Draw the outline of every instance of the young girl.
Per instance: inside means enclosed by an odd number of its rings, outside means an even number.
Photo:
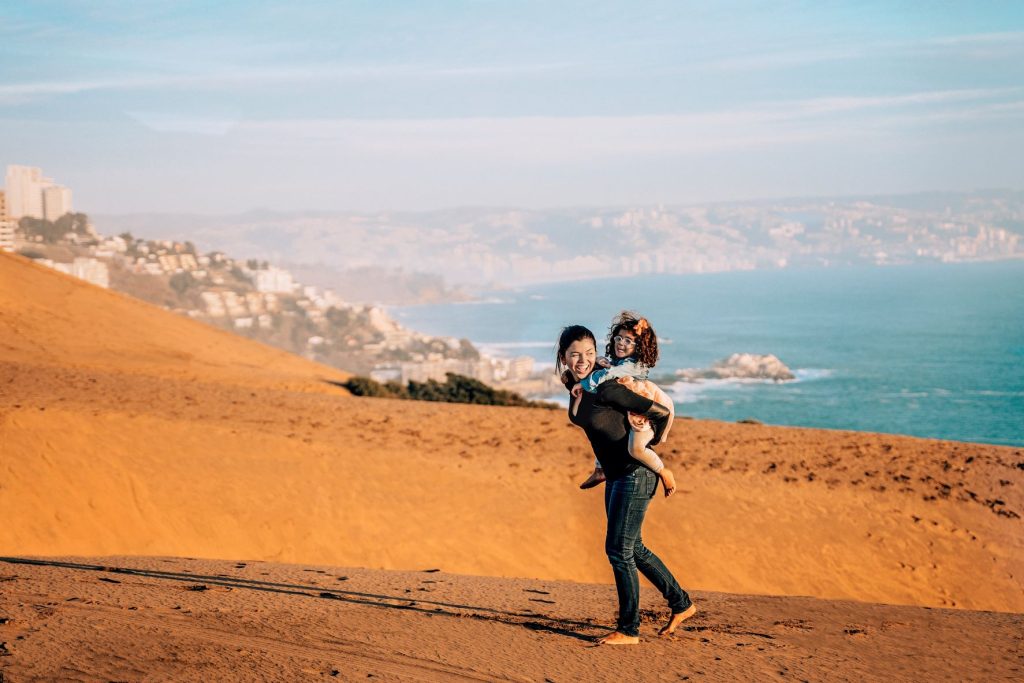
[[[665,443],[674,417],[674,404],[670,397],[654,384],[647,380],[650,368],[654,367],[658,358],[658,347],[656,334],[646,319],[632,312],[623,311],[612,322],[609,342],[606,347],[606,355],[612,359],[602,358],[597,361],[601,368],[596,370],[573,387],[574,414],[584,390],[595,394],[602,382],[615,381],[626,385],[635,392],[669,408],[671,415],[659,443]],[[671,496],[675,489],[674,475],[663,463],[656,453],[648,447],[655,435],[650,422],[641,416],[629,412],[628,417],[631,427],[629,438],[629,452],[632,457],[661,477],[666,497]],[[606,480],[601,464],[595,461],[595,471],[580,485],[580,489],[588,489]]]

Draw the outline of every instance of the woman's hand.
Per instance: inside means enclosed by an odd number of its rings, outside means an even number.
[[[572,388],[570,391],[571,396],[575,399],[579,399],[582,395],[583,389],[581,385],[577,383]]]

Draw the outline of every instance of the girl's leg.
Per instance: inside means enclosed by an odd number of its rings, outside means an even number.
[[[664,486],[666,497],[671,496],[676,487],[673,471],[665,467],[661,459],[654,451],[647,447],[655,435],[652,428],[640,430],[634,429],[630,430],[629,441],[629,452],[632,457],[660,476]]]
[[[630,455],[655,473],[660,473],[664,466],[663,462],[655,452],[647,447],[654,435],[654,430],[649,428],[642,430],[631,429],[629,436],[629,451]]]

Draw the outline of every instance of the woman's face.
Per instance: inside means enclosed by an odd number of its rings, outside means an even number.
[[[571,372],[577,381],[590,374],[594,367],[596,359],[596,349],[594,340],[590,339],[583,339],[573,342],[566,350],[563,359],[563,363]]]

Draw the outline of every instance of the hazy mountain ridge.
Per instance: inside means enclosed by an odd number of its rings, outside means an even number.
[[[1024,257],[1024,191],[990,191],[971,193],[939,193],[863,198],[780,200],[678,207],[523,209],[497,208],[464,208],[417,212],[336,213],[255,211],[222,217],[157,214],[96,217],[102,231],[168,235],[250,258],[317,266],[342,271],[386,267],[413,273],[441,275],[446,283],[469,285],[518,285],[546,281],[651,273],[685,273],[789,267],[992,260]]]

